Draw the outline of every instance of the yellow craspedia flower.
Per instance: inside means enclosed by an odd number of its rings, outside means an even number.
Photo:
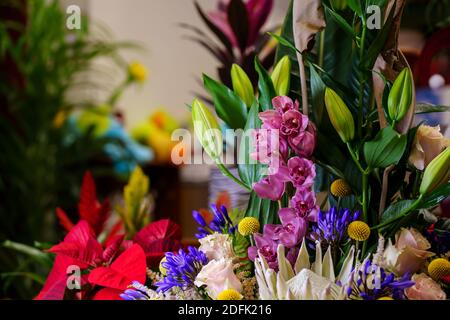
[[[387,296],[383,297],[381,297],[376,300],[395,300],[391,297]]]
[[[243,296],[237,291],[233,289],[228,289],[223,291],[218,295],[217,300],[242,300]]]
[[[352,193],[351,187],[349,185],[345,180],[341,179],[336,179],[331,185],[330,190],[333,196],[341,198],[344,197],[350,196]]]
[[[370,228],[365,222],[359,221],[353,221],[348,227],[347,231],[350,238],[357,241],[364,241],[368,239],[370,235]]]
[[[435,280],[439,280],[448,275],[450,275],[450,263],[447,259],[439,258],[434,260],[429,264],[428,268],[428,272],[431,277]]]
[[[253,234],[259,231],[260,227],[260,223],[259,223],[258,219],[257,219],[253,217],[244,217],[246,218],[242,219],[238,225],[238,230],[241,235],[246,236]]]
[[[147,68],[141,63],[136,61],[129,63],[128,70],[129,74],[132,79],[136,81],[141,83],[145,81],[147,78],[148,73]]]
[[[162,264],[162,263],[167,261],[166,257],[164,256],[161,260],[159,266],[159,270],[162,275],[165,276],[167,275],[167,270]]]

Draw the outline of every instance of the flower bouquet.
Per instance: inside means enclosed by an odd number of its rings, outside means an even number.
[[[199,299],[228,300],[253,299],[348,300],[446,299],[450,281],[450,231],[447,206],[443,202],[450,194],[450,148],[438,129],[412,125],[416,107],[414,80],[406,60],[397,48],[398,32],[405,1],[384,0],[348,1],[326,0],[292,0],[281,34],[272,36],[279,42],[275,66],[269,73],[256,58],[254,65],[259,77],[256,92],[243,68],[234,64],[230,71],[232,89],[204,74],[204,85],[214,101],[215,114],[197,98],[191,105],[194,130],[205,151],[225,176],[251,192],[246,210],[240,211],[221,205],[211,205],[211,211],[194,211],[193,216],[198,225],[199,247],[178,247],[178,230],[146,227],[135,235],[137,228],[133,228],[126,241],[119,237],[100,243],[86,221],[72,228],[63,242],[49,250],[57,254],[54,266],[40,297],[61,298],[69,293],[78,298],[141,300]],[[237,157],[238,175],[231,174],[223,154],[224,137],[216,116],[229,128],[240,132]],[[65,268],[75,261],[82,272],[76,291],[64,289],[67,278]],[[440,106],[429,106],[419,112],[440,112]],[[166,250],[164,256],[155,257],[151,252],[157,248]]]

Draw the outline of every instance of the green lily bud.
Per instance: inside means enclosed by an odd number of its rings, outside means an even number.
[[[248,107],[251,107],[253,103],[255,98],[254,89],[252,84],[248,76],[242,68],[238,64],[233,64],[231,70],[231,76],[233,88],[234,92],[245,102]]]
[[[354,120],[350,111],[344,102],[335,91],[329,88],[326,88],[325,93],[325,103],[328,114],[332,124],[335,129],[338,133],[344,143],[346,143],[350,141],[354,138],[355,130]]]
[[[286,55],[278,62],[273,71],[271,77],[277,96],[284,96],[288,95],[290,87],[290,82],[291,62],[288,56]]]
[[[330,0],[331,5],[334,10],[344,10],[347,6],[347,0]]]
[[[421,195],[425,195],[433,191],[443,185],[449,182],[450,178],[450,147],[447,147],[444,151],[440,153],[437,157],[430,162],[426,168],[424,174],[419,190]]]
[[[394,82],[394,83],[388,97],[388,111],[390,119],[394,122],[397,122],[403,119],[403,118],[407,113],[412,103],[413,82],[411,73],[409,68],[403,69]]]
[[[220,128],[216,119],[205,105],[199,100],[195,99],[192,104],[192,117],[194,129],[195,133],[201,144],[204,149],[211,158],[215,160],[221,156],[223,149],[223,139]]]

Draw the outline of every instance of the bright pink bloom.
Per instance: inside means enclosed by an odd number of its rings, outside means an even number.
[[[300,187],[307,188],[311,187],[314,183],[314,179],[316,175],[315,166],[313,162],[307,159],[298,157],[294,157],[288,160],[288,165],[289,173],[291,182],[293,183],[294,187],[298,188]]]
[[[315,125],[311,122],[309,122],[307,127],[305,131],[300,132],[297,136],[290,136],[288,139],[289,145],[294,151],[298,155],[302,157],[309,158],[311,157],[315,149],[316,145],[316,129]]]
[[[274,110],[268,110],[263,112],[259,113],[259,118],[261,119],[262,123],[262,128],[265,129],[275,129],[279,130],[281,128],[282,122],[282,117],[281,115],[278,111]]]
[[[275,110],[276,111],[277,111],[279,115],[282,115],[287,112],[291,110],[295,111],[299,111],[299,102],[297,101],[293,102],[293,101],[290,97],[286,96],[278,96],[272,99],[272,104]]]
[[[308,223],[304,218],[298,216],[290,210],[285,210],[281,209],[279,212],[279,216],[282,223],[283,224],[278,232],[278,236],[280,241],[285,247],[290,248],[294,247],[299,244],[305,235],[307,231]]]
[[[284,210],[289,210],[294,213],[298,216],[307,220],[315,222],[317,218],[319,208],[316,204],[316,198],[314,192],[308,189],[302,188],[298,188],[295,195],[291,200],[291,208],[281,209]]]

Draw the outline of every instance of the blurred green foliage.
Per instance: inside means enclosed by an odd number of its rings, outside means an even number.
[[[119,51],[126,48],[135,48],[134,44],[113,42],[107,30],[91,23],[83,15],[81,29],[71,31],[66,28],[67,16],[57,1],[33,0],[1,1],[0,9],[0,92],[0,242],[4,244],[0,247],[0,297],[23,298],[33,298],[48,270],[45,260],[35,261],[36,251],[25,250],[27,245],[35,246],[35,240],[43,242],[53,242],[57,237],[54,211],[57,206],[74,209],[84,171],[88,168],[97,176],[109,177],[113,174],[111,164],[102,151],[107,139],[93,139],[93,130],[89,130],[77,139],[67,140],[64,121],[69,113],[77,109],[97,107],[101,102],[97,100],[103,91],[110,91],[112,80],[119,67],[123,76],[125,62],[120,58]],[[16,242],[27,244],[23,246],[13,245]],[[99,58],[102,62],[101,68],[98,62]]]

